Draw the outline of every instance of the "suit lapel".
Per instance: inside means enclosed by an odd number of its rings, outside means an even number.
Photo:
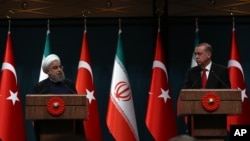
[[[213,70],[215,73],[216,70],[213,64],[211,65],[213,66],[211,66],[208,78],[206,86],[206,88],[210,88],[214,87],[214,83],[216,82],[216,78],[215,77],[212,73]]]

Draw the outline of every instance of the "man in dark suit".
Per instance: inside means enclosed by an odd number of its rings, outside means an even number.
[[[227,67],[217,64],[216,64],[211,60],[212,52],[212,48],[210,44],[206,43],[201,43],[196,46],[195,51],[195,57],[197,64],[197,66],[188,69],[186,76],[185,81],[184,89],[197,89],[201,88],[208,89],[230,89],[231,85],[230,83],[228,70]],[[191,135],[191,119],[189,116],[187,123],[187,133]],[[203,83],[202,79],[205,77],[206,81]]]
[[[228,71],[227,67],[222,66],[218,64],[213,63],[211,59],[212,53],[212,48],[210,44],[206,43],[201,43],[195,47],[195,57],[197,64],[195,67],[188,69],[185,80],[185,84],[184,88],[188,89],[207,88],[215,89],[218,88],[230,88],[231,84],[230,83]],[[205,69],[206,71],[207,82],[206,83],[204,87],[202,87],[202,70]]]
[[[48,78],[39,82],[40,83],[35,84],[34,88],[33,89],[33,93],[42,94],[46,94],[50,93],[57,94],[74,94],[78,93],[76,91],[75,84],[69,80],[67,79],[65,79],[64,70],[63,72],[63,67],[61,64],[60,58],[56,55],[55,54],[51,54],[44,59],[42,65],[42,69],[44,73],[48,74]]]
[[[52,55],[49,55],[43,60],[42,65],[42,69],[44,73],[48,74],[48,78],[45,79],[41,81],[34,85],[32,94],[77,94],[77,91],[73,82],[65,78],[63,67],[61,64],[60,58],[56,55],[54,54],[50,54]],[[76,121],[75,122],[75,132],[80,135],[82,139],[81,141],[83,141],[84,140],[82,120],[78,120]],[[38,141],[40,141],[40,125],[42,121],[34,121],[34,128],[37,140]],[[60,121],[51,120],[46,120],[46,122],[51,124],[51,126],[58,126],[59,123],[60,125]],[[59,139],[62,140],[68,140],[66,139]],[[55,122],[59,122],[58,124]],[[72,140],[74,139],[69,139]]]

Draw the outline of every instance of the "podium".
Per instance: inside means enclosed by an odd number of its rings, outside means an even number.
[[[37,131],[39,135],[39,140],[42,141],[83,141],[84,139],[83,135],[76,134],[76,126],[81,126],[83,120],[87,119],[87,103],[85,95],[69,94],[26,94],[26,103],[25,112],[26,119],[34,121],[35,125],[39,127]]]
[[[196,138],[199,141],[224,141],[224,139],[227,134],[227,115],[232,115],[241,114],[242,107],[241,92],[240,90],[232,89],[182,89],[179,96],[178,112],[179,114],[191,116],[191,130],[192,136]]]

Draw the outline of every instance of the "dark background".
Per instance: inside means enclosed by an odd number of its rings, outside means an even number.
[[[145,119],[148,95],[149,90],[157,29],[157,17],[138,17],[136,18],[122,18],[123,44],[127,71],[132,89],[132,91],[139,135],[141,141],[149,141],[153,140],[146,127],[145,123]],[[101,125],[103,136],[103,140],[114,140],[108,130],[106,123],[107,102],[108,102],[110,86],[118,33],[118,18],[87,18],[87,26],[89,46],[96,91],[99,111],[100,113]],[[38,82],[39,75],[42,56],[44,48],[47,28],[47,19],[13,19],[11,22],[11,30],[13,47],[17,74],[23,105],[25,102],[25,95],[30,93],[33,85]],[[192,53],[194,48],[195,32],[195,17],[169,17],[163,16],[161,19],[162,44],[163,44],[166,61],[166,66],[168,70],[170,87],[176,109],[176,101],[183,84],[186,71],[190,66]],[[66,77],[75,82],[81,47],[84,28],[84,19],[68,19],[50,19],[50,40],[52,53],[59,54],[63,65]],[[226,66],[228,62],[231,43],[232,25],[232,17],[198,17],[200,33],[199,31],[200,42],[207,42],[213,45],[213,61]],[[250,67],[249,63],[250,57],[250,25],[250,17],[235,17],[236,33],[242,66],[244,70],[247,88],[249,88],[249,75]],[[0,61],[2,61],[5,48],[8,29],[8,20],[0,20]],[[34,136],[30,120],[26,122],[27,132],[29,141],[34,141]],[[180,117],[177,121],[180,135],[185,133],[184,125]]]

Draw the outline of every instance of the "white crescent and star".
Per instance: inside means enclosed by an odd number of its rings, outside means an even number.
[[[246,94],[246,89],[241,90],[240,88],[237,89],[242,91],[241,92],[242,103],[244,100],[244,98],[248,98]]]
[[[92,91],[89,91],[87,88],[86,91],[87,92],[86,97],[88,98],[90,105],[93,99],[94,100],[95,100],[94,93],[93,89]]]
[[[171,99],[171,97],[169,95],[169,89],[165,91],[165,90],[161,88],[161,95],[157,96],[160,98],[163,98],[165,103],[167,102],[167,99]]]
[[[228,68],[231,67],[235,67],[239,69],[241,72],[244,80],[244,75],[242,66],[241,65],[238,61],[234,60],[229,60],[228,63]]]
[[[154,61],[153,64],[153,69],[158,67],[159,68],[163,70],[164,71],[167,78],[168,80],[168,76],[166,68],[164,64],[160,61]]]
[[[15,105],[16,101],[20,101],[18,98],[18,92],[12,92],[10,89],[9,93],[10,91],[10,95],[7,99],[7,100],[11,100],[13,105]]]
[[[93,76],[91,67],[88,62],[84,61],[79,61],[78,69],[83,68],[83,69],[87,69],[91,75],[92,81],[93,83]]]
[[[9,63],[5,62],[2,64],[2,72],[4,70],[8,70],[12,72],[15,77],[16,83],[17,85],[17,78],[15,69],[13,65]],[[15,105],[17,101],[20,101],[18,97],[18,91],[14,92],[10,90],[9,89],[10,96],[5,99],[10,100],[12,101],[13,107]]]
[[[236,67],[237,68],[241,71],[243,78],[244,81],[244,76],[243,69],[240,63],[236,60],[229,60],[228,63],[228,68],[232,67]],[[242,90],[243,89],[238,88],[238,90],[241,90],[241,94],[242,102],[244,101],[244,98],[248,98],[246,93],[246,89]]]
[[[13,65],[9,63],[5,62],[2,64],[2,72],[4,70],[8,70],[12,72],[15,77],[16,81],[16,85],[17,83],[17,78],[15,69]]]
[[[88,70],[91,75],[92,83],[93,81],[93,76],[91,67],[88,62],[84,61],[79,61],[78,69],[82,68]],[[87,93],[86,96],[88,98],[90,105],[93,99],[94,101],[95,99],[94,94],[94,90],[91,91],[87,89],[86,90]]]
[[[167,81],[168,79],[168,74],[165,66],[163,62],[159,61],[156,61],[156,59],[153,63],[153,70],[155,68],[159,68],[163,70],[165,74]],[[169,95],[169,89],[167,90],[163,90],[165,89],[161,88],[161,94],[157,97],[162,98],[163,98],[165,103],[167,102],[167,99],[171,99],[171,97]]]

